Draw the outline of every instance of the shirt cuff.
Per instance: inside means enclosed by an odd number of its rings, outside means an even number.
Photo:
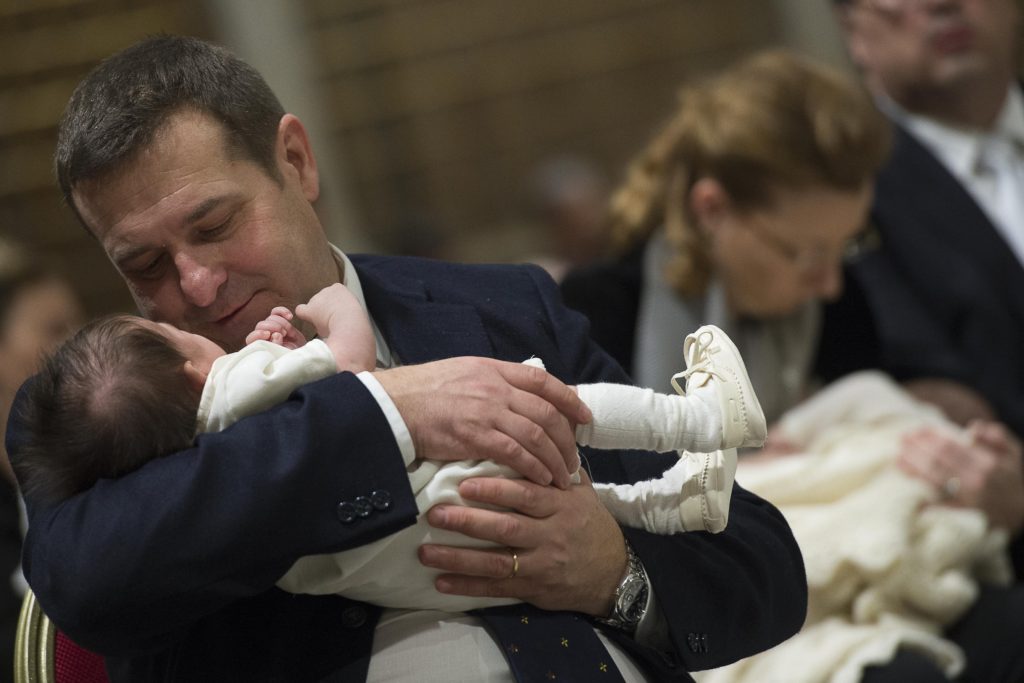
[[[370,371],[362,371],[355,376],[360,379],[377,402],[385,416],[390,426],[406,467],[410,467],[415,459],[415,448],[409,431],[395,404],[379,382]]]

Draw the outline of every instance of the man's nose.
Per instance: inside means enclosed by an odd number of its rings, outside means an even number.
[[[226,279],[225,270],[216,263],[202,260],[197,255],[183,252],[175,256],[175,265],[179,274],[180,289],[187,303],[202,308],[212,305],[216,299],[220,287]]]

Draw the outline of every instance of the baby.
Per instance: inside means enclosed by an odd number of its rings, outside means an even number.
[[[375,368],[375,339],[365,312],[354,296],[340,283],[327,287],[293,312],[278,306],[247,338],[247,347],[230,354],[202,336],[133,316],[112,316],[88,324],[49,359],[31,387],[25,415],[32,437],[18,464],[18,478],[27,494],[58,501],[90,487],[99,479],[120,476],[159,456],[188,448],[197,433],[222,430],[239,419],[282,402],[297,387],[339,371],[370,372]],[[583,384],[575,388],[594,415],[592,423],[575,427],[579,445],[680,452],[680,461],[657,479],[630,485],[594,484],[600,500],[621,524],[663,534],[690,531],[718,532],[725,528],[736,462],[735,447],[761,444],[766,432],[764,418],[738,352],[723,331],[707,325],[685,339],[684,350],[688,369],[672,378],[679,396],[660,395],[651,390],[616,384]],[[407,570],[421,543],[484,544],[473,539],[431,528],[422,514],[415,524],[376,542],[339,553],[301,558],[277,585],[295,593],[335,593],[384,606],[461,611],[510,602],[441,594],[434,590],[431,572]],[[458,483],[470,476],[521,476],[488,460],[449,462],[418,460],[410,468],[409,477],[421,512],[441,502],[465,504],[457,494]],[[308,341],[292,323],[295,318],[309,323],[319,337]]]

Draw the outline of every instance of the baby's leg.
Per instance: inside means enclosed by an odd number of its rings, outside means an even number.
[[[722,439],[722,423],[717,403],[709,404],[696,396],[672,396],[633,386],[607,383],[578,385],[577,389],[579,397],[592,411],[593,419],[590,423],[576,426],[576,441],[582,445],[605,449],[637,449],[661,452],[685,450],[700,452],[718,450]]]
[[[707,453],[681,453],[679,461],[659,478],[627,485],[593,484],[599,498],[620,524],[660,534],[668,534],[686,531],[706,531],[719,534],[726,527],[736,467],[736,449]]]
[[[575,435],[578,444],[604,449],[637,449],[664,452],[681,450],[708,451],[717,449],[721,438],[721,419],[717,417],[717,408],[708,408],[701,400],[685,396],[670,396],[634,386],[610,383],[581,384],[575,387],[579,397],[591,410],[593,418],[589,424],[577,425]],[[532,357],[522,363],[544,369],[544,365],[540,358]]]
[[[704,452],[727,448],[761,445],[766,435],[765,419],[738,351],[723,331],[713,326],[704,326],[684,340],[684,352],[688,369],[671,379],[680,396],[661,395],[649,390],[614,384],[579,385],[576,390],[594,414],[593,422],[577,427],[577,442],[600,448],[629,448],[661,451],[682,450]],[[685,390],[676,381],[680,379],[686,380]]]

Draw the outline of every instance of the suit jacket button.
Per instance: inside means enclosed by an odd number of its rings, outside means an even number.
[[[365,609],[357,606],[353,606],[345,609],[342,613],[341,617],[343,627],[353,629],[358,628],[366,622],[367,616]]]
[[[357,511],[355,506],[351,503],[347,501],[343,501],[338,505],[336,510],[339,520],[343,523],[348,524],[354,521],[357,517]]]
[[[365,496],[357,496],[354,501],[354,508],[359,517],[366,518],[370,516],[374,509],[370,499]]]
[[[377,489],[373,491],[370,496],[371,501],[374,508],[379,511],[385,511],[390,509],[392,501],[389,491]]]

